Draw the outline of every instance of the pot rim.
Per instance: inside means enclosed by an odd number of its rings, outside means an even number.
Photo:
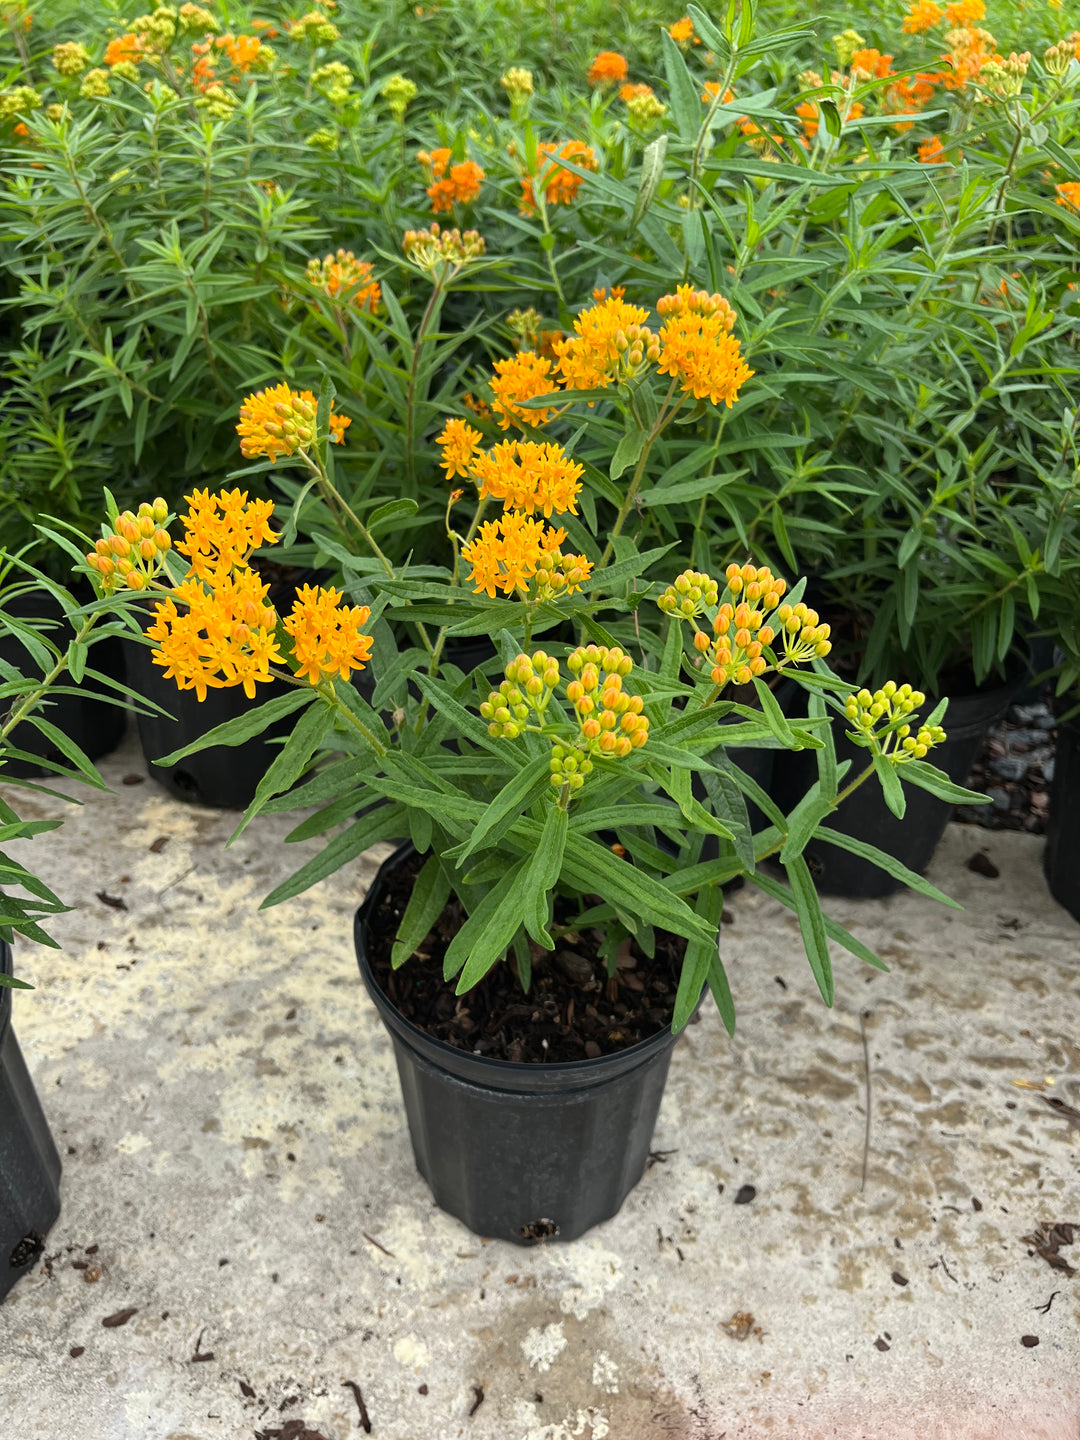
[[[569,1086],[575,1088],[602,1083],[650,1061],[658,1053],[675,1045],[685,1031],[673,1032],[670,1025],[620,1051],[598,1057],[546,1063],[508,1061],[454,1047],[423,1030],[404,1016],[381,988],[371,968],[365,943],[368,915],[381,896],[386,873],[415,851],[411,841],[403,842],[383,861],[354,917],[354,942],[361,975],[372,999],[394,1036],[431,1063],[495,1089],[546,1090]],[[704,991],[693,1014],[698,1013],[704,1000]]]

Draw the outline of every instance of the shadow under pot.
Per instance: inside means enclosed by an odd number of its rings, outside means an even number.
[[[878,782],[872,775],[830,816],[827,827],[881,849],[918,874],[925,871],[952,815],[952,805],[913,785],[905,785],[906,813],[901,821],[887,807]],[[951,699],[943,723],[948,738],[927,759],[958,785],[964,784],[987,733],[1007,710],[1019,681],[1013,680]],[[904,884],[871,862],[827,842],[813,840],[804,851],[820,892],[856,898],[883,898],[900,890]],[[771,796],[784,813],[788,815],[818,777],[815,751],[777,751]],[[833,729],[837,760],[853,762],[843,785],[861,773],[869,762],[869,752],[853,744],[838,724]],[[929,698],[919,711],[920,718],[930,714],[938,700]]]
[[[44,1249],[44,1238],[59,1215],[61,1162],[11,1024],[12,990],[0,985],[0,1301],[22,1275],[28,1271]],[[12,975],[12,951],[6,943],[0,940],[0,974]]]
[[[355,918],[354,939],[361,976],[393,1043],[416,1164],[439,1206],[479,1235],[525,1246],[552,1239],[572,1240],[616,1214],[643,1174],[676,1039],[670,1029],[670,1011],[655,1033],[624,1049],[592,1058],[544,1063],[518,1063],[464,1050],[435,1037],[406,1018],[379,982],[409,891],[402,896],[400,872],[416,854],[405,844],[384,863]],[[384,958],[372,963],[376,948]]]
[[[1044,857],[1044,870],[1051,894],[1074,917],[1080,921],[1080,715],[1059,723],[1049,806]]]
[[[91,679],[85,679],[77,694],[54,693],[36,712],[80,747],[92,762],[115,750],[123,737],[127,721],[126,707],[94,697],[110,691]],[[57,623],[46,634],[53,642],[65,646],[72,633],[59,603],[48,591],[40,590],[15,596],[4,606],[14,618],[25,621],[41,619]],[[124,646],[119,637],[109,637],[94,644],[89,652],[88,667],[122,683],[125,677]],[[43,733],[32,724],[24,721],[10,734],[9,741],[17,749],[70,767],[70,763]],[[38,675],[40,670],[23,644],[13,633],[0,634],[0,658],[24,675]],[[57,772],[28,760],[12,758],[5,762],[4,773],[17,778],[49,777]],[[75,594],[80,602],[94,598],[89,591]],[[60,685],[72,685],[69,677]]]

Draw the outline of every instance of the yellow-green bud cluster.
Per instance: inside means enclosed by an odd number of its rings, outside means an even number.
[[[204,116],[218,120],[229,120],[238,104],[237,95],[218,84],[210,86],[195,102],[195,106]]]
[[[308,136],[305,143],[309,147],[328,153],[334,153],[339,147],[339,138],[336,130],[329,127],[320,127]]]
[[[194,3],[186,3],[180,6],[177,16],[177,25],[180,35],[196,34],[219,33],[221,24],[209,10]]]
[[[510,67],[500,78],[500,84],[509,95],[512,102],[519,103],[533,93],[533,75],[530,70],[518,67]]]
[[[122,586],[137,591],[143,590],[160,568],[161,558],[171,547],[171,539],[164,525],[170,515],[166,500],[158,496],[153,502],[142,502],[137,513],[128,510],[119,515],[114,525],[102,525],[102,537],[95,542],[95,548],[85,556],[87,565],[96,574],[103,593],[107,594]]]
[[[996,98],[1006,100],[1020,96],[1031,58],[1030,52],[1011,52],[1007,58],[995,55],[990,57],[984,64],[979,75],[979,84]]]
[[[66,78],[72,78],[81,74],[88,68],[91,62],[91,57],[85,46],[77,42],[64,42],[53,47],[52,64],[57,73]]]
[[[845,714],[850,724],[864,735],[881,742],[880,750],[893,764],[902,764],[914,759],[923,759],[930,749],[944,741],[947,735],[941,725],[921,725],[916,732],[906,718],[924,704],[926,698],[923,692],[915,690],[908,684],[898,686],[890,680],[881,689],[871,692],[865,688],[849,696],[845,704]],[[895,736],[890,746],[889,735]]]
[[[865,40],[852,27],[831,37],[837,52],[840,65],[844,67],[849,65],[856,51],[865,47]]]
[[[102,68],[95,68],[88,71],[83,78],[79,91],[80,97],[86,99],[95,99],[104,98],[110,95],[111,89],[109,82],[109,70]]]
[[[383,85],[380,92],[392,114],[399,122],[403,120],[408,106],[417,96],[418,89],[415,83],[400,73],[395,73]]]
[[[349,91],[355,77],[349,67],[340,62],[332,61],[321,66],[314,71],[311,77],[311,84],[314,89],[325,96],[336,106],[344,106],[350,98]]]
[[[648,326],[633,324],[615,332],[612,341],[618,356],[618,377],[623,380],[633,379],[645,364],[657,364],[661,354],[659,338]]]
[[[705,609],[714,607],[718,604],[719,584],[706,573],[686,570],[662,593],[657,602],[662,612],[680,619],[692,619],[703,613]]]
[[[553,786],[560,787],[567,784],[572,789],[579,789],[585,784],[585,777],[593,771],[593,762],[586,751],[577,746],[569,746],[563,743],[557,743],[552,746],[550,761],[550,782]]]
[[[590,577],[592,566],[585,555],[577,554],[565,554],[561,550],[553,552],[544,552],[536,559],[536,569],[530,581],[530,598],[542,601],[557,599],[562,595],[571,595],[581,588]]]
[[[827,624],[820,624],[817,612],[800,602],[794,606],[783,605],[776,611],[776,618],[782,638],[785,657],[793,663],[804,663],[815,658],[823,658],[829,654],[832,648],[830,639],[831,627]]]
[[[643,697],[627,695],[623,689],[623,680],[633,669],[633,660],[618,647],[602,647],[594,644],[576,649],[568,658],[567,665],[576,678],[566,686],[567,700],[572,704],[579,720],[580,730],[578,749],[608,758],[621,758],[648,742],[649,719],[643,714]]]
[[[460,267],[483,255],[486,250],[486,240],[475,230],[461,231],[457,227],[447,230],[442,229],[436,220],[428,229],[406,231],[403,240],[403,250],[409,261],[422,271],[431,272],[444,265]]]
[[[134,82],[139,81],[140,75],[137,62],[130,60],[122,60],[111,66],[111,75]]]
[[[289,28],[289,38],[295,41],[303,40],[314,46],[334,43],[341,36],[338,28],[319,11],[311,11]]]
[[[655,94],[639,95],[631,96],[626,102],[628,112],[637,123],[643,126],[653,124],[662,119],[667,112],[667,106],[660,101]]]
[[[1044,51],[1043,61],[1048,74],[1059,79],[1068,71],[1071,60],[1076,56],[1076,44],[1067,40],[1062,40]]]
[[[41,95],[31,87],[23,85],[0,92],[0,122],[6,122],[30,113],[41,105]]]
[[[174,8],[161,6],[152,13],[138,16],[131,22],[130,29],[147,45],[159,50],[166,50],[172,43],[177,33],[177,13]]]
[[[558,660],[540,649],[530,655],[520,652],[505,669],[505,679],[480,707],[480,715],[487,721],[489,734],[496,738],[515,739],[525,730],[531,709],[540,715],[547,707],[552,694],[560,682],[560,669]]]

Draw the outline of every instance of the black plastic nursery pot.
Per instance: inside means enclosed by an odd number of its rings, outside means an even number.
[[[94,681],[86,680],[79,694],[54,694],[38,713],[76,743],[92,761],[111,753],[119,744],[126,728],[127,713],[124,707],[94,697]],[[43,619],[63,623],[65,614],[49,591],[39,590],[16,596],[6,607],[15,618],[23,620]],[[108,637],[94,645],[90,653],[90,667],[116,680],[124,680],[124,646],[118,637]],[[10,743],[22,751],[66,764],[70,764],[45,735],[30,724],[22,723],[10,735]],[[16,635],[0,633],[0,657],[23,674],[38,672],[26,649]],[[5,762],[4,773],[19,778],[46,777],[56,773],[44,766],[13,758]]]
[[[0,985],[0,1301],[42,1252],[44,1239],[60,1212],[59,1184],[62,1166],[11,1024],[12,990]],[[0,974],[11,975],[11,948],[0,940]]]
[[[1080,921],[1080,716],[1059,724],[1047,825],[1044,868],[1051,895]]]
[[[408,1021],[383,992],[369,964],[368,923],[382,896],[387,874],[407,858],[412,847],[404,844],[383,865],[355,918],[354,935],[360,973],[393,1042],[417,1169],[430,1186],[437,1204],[479,1235],[525,1246],[549,1239],[571,1240],[616,1214],[644,1171],[676,1037],[668,1028],[620,1052],[594,1059],[546,1064],[515,1063],[469,1053],[437,1040]]]
[[[905,785],[906,813],[899,821],[888,808],[873,775],[831,816],[828,827],[880,848],[917,873],[925,871],[952,815],[952,805],[913,785]],[[951,700],[943,723],[948,739],[931,754],[930,761],[958,784],[965,784],[984,737],[1010,705],[1019,681],[1014,680]],[[881,898],[897,892],[903,885],[879,867],[836,846],[814,840],[805,852],[819,891],[856,898]],[[771,795],[783,812],[789,813],[814,782],[818,771],[813,751],[777,751]],[[851,743],[839,727],[833,727],[838,760],[852,760],[848,781],[866,768],[869,753]],[[921,712],[928,715],[937,701],[928,699]]]

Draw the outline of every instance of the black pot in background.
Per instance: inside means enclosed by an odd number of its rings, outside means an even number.
[[[1080,715],[1066,722],[1059,723],[1046,833],[1046,848],[1044,854],[1044,869],[1051,893],[1076,919],[1080,920]]]
[[[126,727],[126,708],[95,698],[95,681],[86,680],[79,694],[55,694],[37,712],[76,743],[92,762],[108,754],[119,745]],[[59,603],[46,589],[17,595],[5,606],[15,618],[27,621],[39,619],[60,622],[47,634],[54,643],[65,645],[71,633],[63,633],[67,623]],[[116,680],[124,681],[124,645],[118,637],[109,637],[94,644],[89,653],[89,666]],[[9,741],[18,749],[66,764],[71,764],[33,724],[23,722],[10,734]],[[23,673],[37,675],[38,668],[19,639],[9,633],[0,635],[0,657]],[[49,777],[56,772],[23,760],[11,759],[4,764],[4,773],[19,778]],[[71,686],[70,676],[60,683]],[[79,600],[92,598],[89,592]]]
[[[12,990],[0,985],[0,1301],[24,1271],[30,1268],[42,1250],[45,1236],[59,1214],[61,1163],[11,1024]],[[12,958],[10,947],[0,940],[0,973],[10,975]]]
[[[899,821],[888,808],[873,775],[831,816],[829,827],[886,851],[918,874],[925,871],[952,815],[952,806],[916,786],[905,785],[906,815]],[[1019,681],[1015,680],[951,700],[944,719],[947,741],[933,750],[928,760],[957,783],[965,784],[984,737],[1010,705]],[[805,851],[819,891],[859,898],[880,898],[896,892],[903,884],[870,862],[828,843],[813,841]],[[772,797],[787,815],[817,779],[814,751],[779,751],[775,761]],[[869,753],[849,741],[840,726],[833,726],[838,760],[853,761],[845,784],[867,766]],[[928,698],[919,715],[928,715],[937,702]]]
[[[367,922],[382,895],[385,874],[411,854],[411,846],[402,846],[384,863],[355,918],[354,939],[362,978],[393,1042],[416,1163],[439,1206],[481,1236],[527,1245],[546,1239],[572,1240],[615,1214],[643,1174],[676,1038],[668,1029],[615,1055],[546,1065],[500,1061],[459,1050],[431,1037],[403,1017],[381,989],[371,969],[367,952]]]

